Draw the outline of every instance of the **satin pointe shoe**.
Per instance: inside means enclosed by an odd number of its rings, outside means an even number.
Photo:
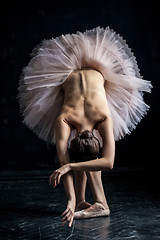
[[[92,210],[94,211],[86,211],[86,209],[84,210],[78,211],[74,213],[74,219],[83,219],[95,217],[108,216],[109,216],[110,212],[110,210],[105,208],[104,207],[102,204],[98,203],[95,204],[100,207],[99,208],[98,210],[94,209]]]

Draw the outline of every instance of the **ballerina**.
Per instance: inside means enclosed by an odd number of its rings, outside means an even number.
[[[69,226],[72,226],[73,218],[77,219],[100,216],[108,216],[110,212],[106,199],[101,179],[101,170],[113,169],[115,152],[115,141],[120,139],[131,132],[146,113],[149,107],[143,100],[143,91],[150,92],[151,86],[150,82],[142,79],[135,58],[123,39],[108,27],[105,29],[99,27],[92,30],[81,33],[63,35],[57,38],[49,40],[44,40],[40,46],[34,52],[34,56],[27,67],[23,69],[23,74],[20,80],[19,92],[20,104],[24,119],[24,123],[38,135],[39,137],[56,145],[60,166],[50,177],[50,183],[55,187],[63,178],[63,183],[68,199],[67,208],[62,214],[62,220],[63,224],[69,222]],[[93,194],[95,204],[91,205],[85,201],[85,188],[87,178]],[[75,177],[75,188],[73,182],[73,172]],[[99,154],[102,147],[102,155]]]

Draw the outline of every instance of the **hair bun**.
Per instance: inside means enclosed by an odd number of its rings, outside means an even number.
[[[72,139],[71,143],[70,152],[71,160],[73,160],[73,162],[89,161],[90,160],[97,159],[99,155],[100,151],[100,145],[99,140],[95,137],[94,136],[92,132],[89,132],[88,130],[86,131],[80,132],[76,138]]]
[[[93,137],[92,133],[87,130],[85,131],[84,131],[78,134],[80,135],[77,136],[81,139],[84,139],[93,138]]]

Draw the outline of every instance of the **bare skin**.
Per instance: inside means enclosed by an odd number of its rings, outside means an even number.
[[[108,208],[101,179],[101,170],[112,169],[114,163],[115,147],[113,132],[112,120],[110,116],[110,112],[105,95],[104,84],[104,80],[102,74],[95,70],[91,69],[85,69],[83,70],[78,70],[73,72],[62,85],[62,89],[64,92],[64,102],[56,124],[56,143],[57,151],[61,167],[52,174],[50,178],[50,182],[54,187],[60,182],[60,178],[62,177],[65,190],[68,197],[68,202],[66,210],[62,214],[62,223],[64,224],[68,222],[70,227],[72,224],[74,215],[75,207],[81,203],[81,209],[86,209],[87,212],[90,209],[97,209],[96,203],[102,203],[105,208]],[[68,152],[68,140],[72,129],[76,129],[77,133],[87,130],[92,131],[97,128],[103,140],[103,145],[102,158],[84,162],[74,163],[70,163],[70,160]],[[87,177],[94,197],[95,204],[91,206],[89,203],[84,202],[85,198],[85,190]],[[73,183],[73,177],[72,172],[74,172],[75,178],[75,190]]]

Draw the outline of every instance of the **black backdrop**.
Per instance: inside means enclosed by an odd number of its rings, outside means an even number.
[[[22,119],[19,112],[19,108],[17,98],[17,91],[19,78],[21,73],[21,69],[27,65],[30,59],[29,55],[34,47],[44,39],[49,39],[67,33],[73,33],[100,26],[104,27],[109,26],[124,37],[134,53],[137,59],[138,65],[141,70],[141,74],[146,80],[150,80],[153,85],[152,93],[144,95],[145,101],[150,105],[150,109],[148,113],[134,131],[123,139],[116,143],[116,155],[115,166],[124,166],[149,168],[154,171],[158,166],[159,152],[158,135],[159,137],[159,96],[160,58],[160,33],[158,25],[158,1],[144,1],[112,0],[94,1],[96,0],[84,1],[58,1],[38,0],[19,1],[16,0],[12,1],[5,1],[0,8],[0,22],[1,26],[0,51],[0,74],[1,94],[0,103],[1,109],[0,140],[1,152],[0,169],[42,169],[54,167],[56,162],[56,152],[55,147],[41,140],[36,136],[22,124]]]

